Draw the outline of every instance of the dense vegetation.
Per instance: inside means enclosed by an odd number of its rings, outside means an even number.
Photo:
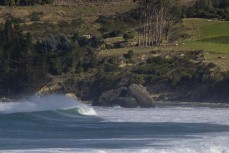
[[[187,17],[207,18],[217,18],[222,19],[229,20],[229,0],[197,0],[195,4],[186,11]]]
[[[55,0],[1,0],[0,3],[0,5],[9,6],[32,6],[36,4],[49,4],[53,2]]]
[[[65,34],[49,35],[48,37],[36,42],[34,45],[30,33],[23,33],[19,25],[20,24],[15,23],[10,20],[7,20],[4,26],[0,31],[0,65],[1,69],[0,76],[0,84],[1,94],[6,95],[12,96],[24,91],[28,91],[31,87],[38,86],[43,84],[46,78],[47,74],[58,75],[62,73],[80,73],[97,66],[97,60],[95,56],[96,48],[100,46],[103,42],[95,37],[88,38],[75,34],[71,41]]]
[[[96,47],[97,49],[102,43],[103,42],[95,37],[89,38],[88,38],[75,34],[71,41],[66,35],[62,34],[57,34],[59,35],[50,35],[46,38],[37,42],[35,45],[35,50],[40,56],[45,57],[43,62],[47,69],[50,74],[54,75],[58,75],[62,73],[76,73],[76,72],[80,73],[86,71],[90,68],[94,68],[97,64],[95,55],[96,51]]]
[[[3,94],[9,94],[24,91],[24,89],[28,87],[28,83],[29,85],[32,81],[33,75],[34,69],[32,68],[33,62],[32,58],[33,54],[32,43],[32,39],[30,33],[25,33],[27,34],[22,33],[22,32],[18,24],[14,24],[10,21],[8,20],[5,24],[3,29],[0,30],[0,65],[1,69],[0,76],[0,86]]]

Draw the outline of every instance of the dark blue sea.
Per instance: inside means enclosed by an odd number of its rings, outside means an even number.
[[[91,153],[123,153],[127,152],[136,153],[229,153],[229,110],[225,108],[189,107],[162,107],[146,109],[141,108],[127,109],[116,107],[111,108],[101,107],[91,107],[68,97],[59,95],[51,95],[43,97],[32,97],[15,102],[5,103],[0,103],[0,152],[5,153],[63,153]]]

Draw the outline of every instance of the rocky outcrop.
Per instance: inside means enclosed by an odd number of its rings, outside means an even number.
[[[139,106],[144,107],[154,107],[154,104],[152,98],[151,98],[149,93],[147,92],[146,88],[141,85],[133,84],[134,85],[130,85],[128,89],[129,94],[131,94],[131,97],[134,97],[138,103]]]
[[[132,98],[127,96],[127,88],[125,87],[120,87],[122,88],[114,89],[103,92],[98,101],[98,105],[106,106],[119,105],[122,107],[136,107],[137,105],[137,104],[136,100]]]
[[[135,84],[133,84],[128,87],[128,88],[123,86],[123,87],[116,89],[109,90],[102,93],[99,99],[94,105],[109,106],[118,105],[122,107],[128,108],[139,107],[137,106],[144,107],[154,107],[154,105],[153,101],[150,96],[145,87]]]
[[[48,85],[47,85],[40,89],[36,94],[36,95],[40,95],[38,96],[43,95],[49,94],[56,93],[57,93],[64,90],[64,87],[62,83],[60,82],[56,83],[55,83]]]
[[[136,98],[128,97],[118,97],[113,101],[112,102],[112,103],[120,106],[126,108],[133,108],[138,107],[138,104],[136,100],[134,99]]]
[[[70,98],[77,100],[77,98],[75,94],[73,93],[66,93],[65,95]]]

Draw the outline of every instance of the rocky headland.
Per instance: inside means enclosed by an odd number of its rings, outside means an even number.
[[[130,60],[135,61],[123,67],[123,63],[128,63],[130,59],[120,58],[116,57],[117,60],[112,65],[111,58],[101,58],[101,65],[99,71],[93,71],[75,76],[64,76],[56,78],[37,92],[38,95],[54,93],[71,93],[83,101],[89,102],[93,105],[100,106],[113,106],[118,105],[125,108],[142,107],[154,107],[156,103],[160,105],[163,104],[185,102],[189,104],[219,103],[226,104],[229,102],[229,85],[228,72],[223,71],[216,65],[212,63],[206,63],[204,60],[205,53],[201,51],[183,52],[178,53],[174,52],[161,53],[159,51],[144,55],[136,55]],[[143,56],[149,58],[140,59]]]

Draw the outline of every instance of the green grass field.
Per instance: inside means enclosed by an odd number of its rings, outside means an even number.
[[[24,20],[24,25],[30,27],[26,29],[31,31],[34,37],[38,37],[41,35],[47,35],[47,33],[56,33],[61,32],[69,34],[73,34],[74,32],[79,31],[84,34],[89,34],[93,35],[100,36],[99,28],[102,26],[94,21],[101,15],[108,15],[118,13],[123,13],[133,8],[137,5],[129,1],[124,1],[121,3],[82,3],[72,0],[71,3],[66,3],[66,1],[60,0],[56,0],[56,3],[53,5],[49,5],[30,7],[0,7],[0,24],[4,22],[8,15]],[[104,56],[120,55],[124,54],[128,52],[128,50],[133,50],[137,53],[143,54],[149,52],[153,50],[159,50],[163,51],[172,50],[176,51],[193,50],[204,50],[209,52],[215,54],[216,60],[218,60],[218,54],[224,54],[221,56],[228,57],[229,53],[229,22],[227,21],[210,20],[206,19],[184,19],[181,27],[183,28],[178,28],[178,32],[179,31],[184,28],[184,32],[190,35],[192,37],[185,40],[181,40],[178,47],[173,44],[168,44],[164,46],[158,47],[146,47],[136,48],[138,47],[125,48],[106,50],[101,51],[99,55]],[[74,28],[67,26],[59,26],[59,24],[66,22],[70,23],[76,19],[83,19],[83,26]],[[29,16],[35,12],[42,13],[40,21],[32,22]],[[124,40],[120,37],[112,38],[105,40],[109,43],[113,43],[118,42]],[[50,26],[46,27],[48,22]],[[70,5],[64,5],[66,4],[72,4]],[[193,0],[186,0],[191,1]],[[39,30],[38,25],[40,28]]]
[[[204,19],[185,19],[184,22],[184,26],[186,26],[191,29],[190,30],[190,34],[191,32],[193,36],[193,40],[185,40],[185,44],[181,47],[185,49],[185,48],[190,49],[197,49],[204,50],[210,52],[216,53],[229,54],[229,22],[225,21],[210,20]]]
[[[229,22],[219,21],[210,21],[214,23],[212,24],[210,23],[209,25],[205,25],[200,27],[201,34],[201,38],[209,38],[218,37],[225,36],[229,36]]]
[[[225,44],[229,44],[229,36],[221,36],[217,37],[207,38],[200,40],[203,42],[219,43]]]
[[[207,51],[213,53],[229,54],[229,44],[220,43],[214,42],[204,42],[198,41],[194,41],[192,42],[188,42],[181,46],[180,48],[191,50],[202,50]],[[217,41],[219,40],[214,40]]]

